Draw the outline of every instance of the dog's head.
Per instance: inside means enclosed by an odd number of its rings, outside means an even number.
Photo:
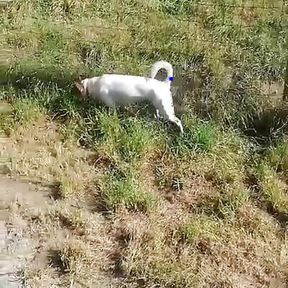
[[[81,79],[81,77],[79,77],[77,81],[74,82],[74,88],[76,93],[79,97],[83,99],[87,99],[88,97],[88,93],[86,85],[86,81]]]

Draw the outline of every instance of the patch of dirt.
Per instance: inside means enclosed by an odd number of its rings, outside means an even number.
[[[48,191],[42,191],[25,182],[1,176],[0,179],[0,287],[9,288],[24,287],[22,282],[21,275],[26,263],[33,258],[35,251],[35,242],[26,234],[28,223],[21,216],[16,213],[13,213],[13,206],[16,207],[22,206],[26,209],[45,207],[44,206],[49,200]]]
[[[267,83],[262,83],[261,89],[264,95],[269,96],[272,102],[273,101],[274,103],[278,103],[282,101],[284,89],[284,83],[279,82],[275,82],[269,83],[265,82]]]
[[[50,194],[48,190],[43,188],[42,187],[42,191],[39,186],[34,185],[25,181],[8,177],[0,176],[0,207],[2,207],[13,202],[17,202],[18,205],[24,205],[28,207],[43,207],[46,202],[51,202],[51,199],[49,197]]]

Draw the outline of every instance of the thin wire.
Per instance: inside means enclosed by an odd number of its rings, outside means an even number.
[[[251,5],[245,7],[248,8],[252,8],[261,9],[265,9],[269,10],[272,9],[276,10],[282,7],[280,6],[274,6],[268,7],[268,6],[264,4],[265,1],[264,0],[262,5],[262,6],[257,5],[259,6]],[[234,8],[240,8],[243,6],[241,5],[229,4],[225,4],[225,7]],[[202,3],[197,3],[197,5],[204,6],[212,6],[211,3],[206,2],[206,3],[204,2]],[[282,1],[285,2],[285,0]]]
[[[269,7],[265,4],[265,0],[262,0],[262,6],[257,6],[253,5],[245,6],[244,1],[245,0],[241,0],[241,4],[237,5],[231,4],[224,4],[225,9],[226,8],[240,8],[241,14],[243,13],[244,9],[253,9],[274,10],[280,10],[280,15],[279,26],[280,24],[282,28],[288,28],[288,24],[284,25],[282,25],[283,19],[283,17],[285,13],[284,9],[286,0],[282,0],[282,5],[278,6],[273,6]],[[121,27],[119,27],[120,23],[119,15],[117,13],[117,26],[98,26],[92,25],[90,26],[97,29],[112,30],[128,31],[129,29]],[[251,28],[256,26],[252,24],[245,24],[243,23],[243,19],[241,17],[241,28]],[[225,17],[223,14],[222,25],[224,25],[230,27],[235,27],[235,24],[233,24],[225,23]],[[197,3],[196,7],[197,6],[203,6],[214,7],[215,5],[216,4],[212,5],[209,3],[204,3]],[[189,20],[178,20],[184,24],[185,24],[185,22],[195,23],[199,23],[197,21],[189,18]]]
[[[280,15],[279,26],[282,26],[283,17],[284,15],[284,9],[286,0],[283,0],[282,3],[281,11]]]

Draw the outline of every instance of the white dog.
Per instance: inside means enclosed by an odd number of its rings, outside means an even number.
[[[157,61],[152,67],[150,77],[151,78],[138,76],[113,74],[107,74],[97,77],[87,78],[81,81],[75,83],[77,90],[83,98],[91,97],[92,99],[99,100],[108,106],[114,108],[117,106],[123,106],[135,102],[147,100],[155,107],[158,120],[161,114],[166,119],[176,124],[183,135],[183,129],[181,121],[175,115],[172,94],[170,90],[171,81],[173,81],[173,69],[170,63],[163,61]],[[164,81],[160,81],[154,78],[160,69],[165,69],[167,72],[167,76]]]

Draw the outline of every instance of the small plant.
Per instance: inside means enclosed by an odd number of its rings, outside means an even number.
[[[172,153],[182,157],[189,156],[190,153],[195,152],[203,152],[203,153],[211,151],[216,144],[218,140],[218,132],[213,124],[209,122],[203,122],[194,118],[190,118],[186,117],[186,120],[184,125],[188,128],[183,137],[173,137],[170,145]]]
[[[74,192],[75,186],[72,181],[68,179],[65,176],[60,183],[59,188],[59,192],[60,198],[66,198],[72,196]]]
[[[76,275],[82,272],[82,269],[85,269],[86,263],[90,262],[89,255],[89,251],[81,241],[75,240],[71,240],[69,241],[65,241],[57,250],[51,251],[51,255],[50,259],[53,266],[57,267],[64,273],[68,272],[72,275]]]
[[[182,231],[184,239],[187,241],[191,243],[197,243],[198,240],[205,239],[215,240],[217,239],[221,236],[220,232],[221,222],[204,215],[199,215],[199,217],[197,217],[190,222],[186,224],[182,227]]]
[[[134,210],[139,210],[143,212],[146,212],[153,207],[156,203],[156,197],[151,194],[150,191],[145,191],[145,186],[137,180],[137,176],[127,172],[119,178],[119,174],[110,175],[105,177],[105,182],[101,197],[102,197],[107,206],[107,208],[115,210],[119,205],[123,205],[129,209]]]
[[[146,125],[142,122],[135,120],[130,122],[125,128],[122,135],[119,145],[119,149],[122,156],[124,160],[130,161],[134,160],[138,160],[146,156],[148,152],[156,148],[156,145],[161,145],[160,139],[158,140],[154,134],[151,128]],[[157,139],[158,143],[156,144]]]
[[[273,208],[282,213],[288,213],[288,199],[286,191],[287,189],[287,185],[284,181],[280,179],[276,172],[271,169],[268,164],[264,162],[259,164],[256,171],[259,178],[259,181],[262,192],[263,193],[264,201],[267,201]]]

